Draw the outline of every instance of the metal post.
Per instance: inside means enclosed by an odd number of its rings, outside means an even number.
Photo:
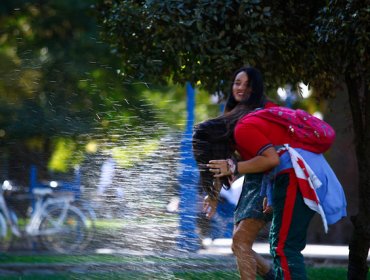
[[[198,192],[197,188],[199,179],[199,175],[195,160],[194,159],[192,151],[192,135],[194,123],[195,91],[189,82],[186,83],[187,103],[187,119],[185,131],[182,137],[180,149],[180,163],[181,169],[179,176],[180,193],[179,215],[180,221],[179,230],[180,232],[177,243],[179,248],[184,250],[193,252],[198,250],[200,247],[200,240],[196,231],[197,227],[198,198]]]

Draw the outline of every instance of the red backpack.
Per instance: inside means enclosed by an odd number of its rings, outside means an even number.
[[[309,147],[308,150],[317,153],[325,153],[331,146],[335,139],[335,131],[329,124],[301,109],[292,109],[284,107],[272,107],[265,109],[260,109],[247,114],[250,116],[256,116],[279,124],[287,128],[292,138],[295,143],[302,143],[304,147]]]

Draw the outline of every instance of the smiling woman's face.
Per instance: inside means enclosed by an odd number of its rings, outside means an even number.
[[[237,74],[233,83],[233,85],[232,89],[233,95],[236,101],[239,102],[243,100],[244,99],[249,97],[251,93],[251,89],[249,85],[249,80],[248,76],[246,72],[241,72]]]

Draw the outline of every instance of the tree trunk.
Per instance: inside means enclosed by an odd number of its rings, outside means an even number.
[[[362,223],[366,223],[368,219],[363,215],[359,213],[357,216],[353,216],[351,219],[354,225],[354,228],[349,246],[349,251],[348,274],[348,279],[353,280],[366,280],[368,272],[367,259],[369,248],[369,231],[365,228],[369,226]]]
[[[349,99],[353,120],[355,136],[355,144],[359,175],[359,184],[358,189],[359,201],[358,212],[356,216],[350,217],[354,227],[349,247],[348,280],[367,279],[368,269],[367,260],[370,242],[370,225],[369,221],[370,213],[370,151],[369,143],[370,137],[370,99],[368,95],[368,90],[365,85],[364,80],[360,78],[356,78],[346,75],[346,82],[348,89]]]

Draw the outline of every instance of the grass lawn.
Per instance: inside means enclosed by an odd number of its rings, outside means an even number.
[[[101,280],[151,280],[155,279],[178,280],[232,280],[239,279],[237,271],[217,271],[209,272],[205,271],[206,272],[179,272],[171,273],[173,272],[163,273],[140,273],[136,272],[126,273],[121,272],[119,273],[112,272],[106,273],[89,273],[85,274],[75,273],[61,273],[50,275],[41,275],[33,274],[22,276],[6,276],[0,277],[3,280],[47,280],[51,279],[56,280],[94,280],[92,279]],[[342,268],[308,268],[308,279],[317,280],[336,280],[347,279],[346,274],[346,269]]]
[[[220,263],[220,259],[190,257],[186,258],[147,256],[139,256],[101,255],[78,255],[74,256],[58,255],[37,255],[33,256],[15,255],[0,255],[0,265],[12,264],[21,265],[29,265],[27,272],[20,275],[0,275],[0,280],[47,280],[51,279],[56,280],[88,280],[92,279],[103,280],[150,280],[154,279],[177,280],[188,280],[192,279],[199,280],[228,280],[239,279],[237,271],[230,265],[230,269],[224,268],[217,270],[217,267]],[[342,267],[326,267],[322,268],[308,267],[308,279],[317,280],[337,280],[346,279],[346,268]],[[42,271],[48,266],[52,267],[59,264],[76,265],[81,264],[81,266],[89,264],[79,271],[75,269],[70,272],[63,270]],[[132,266],[139,268],[134,271],[130,270],[126,271],[125,267],[129,268]],[[44,264],[43,270],[37,270],[37,264]],[[105,268],[100,271],[99,266]],[[142,264],[143,269],[139,270]],[[204,265],[209,268],[204,269]],[[31,271],[34,264],[35,268]],[[90,269],[95,267],[99,269]]]

